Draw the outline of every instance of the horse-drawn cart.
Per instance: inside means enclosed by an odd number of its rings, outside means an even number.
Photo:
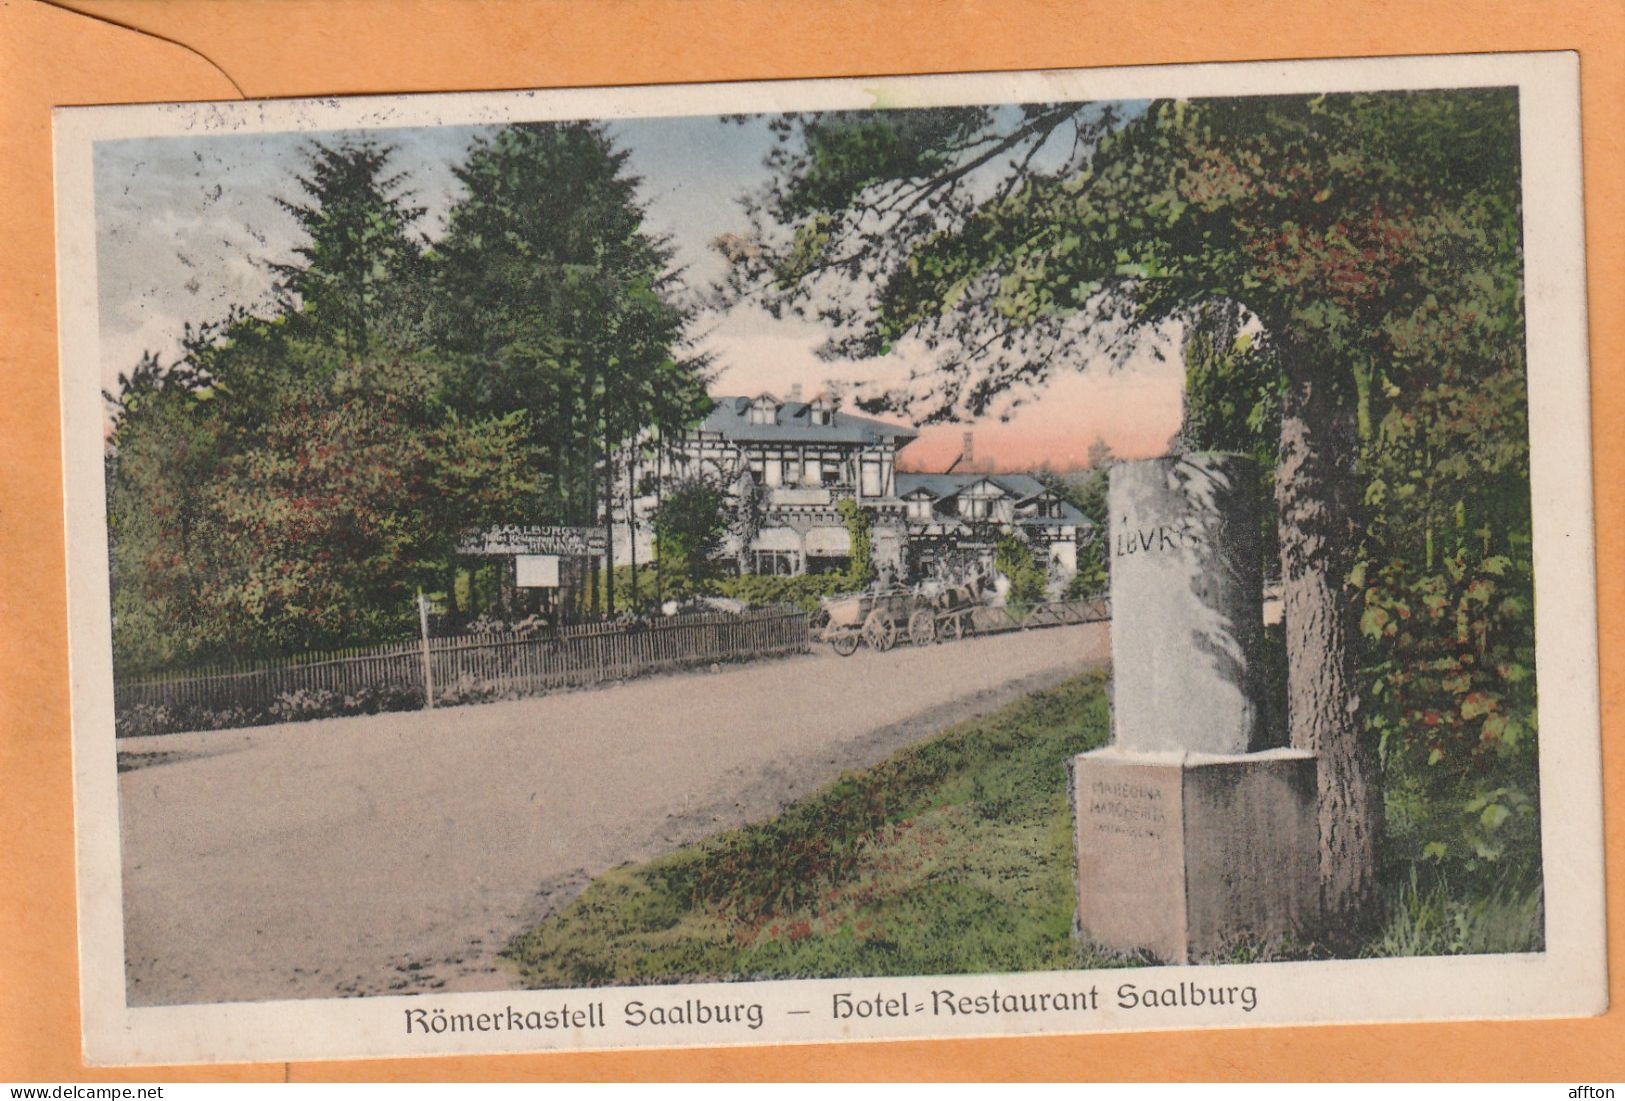
[[[821,602],[820,624],[813,634],[818,641],[828,641],[839,656],[851,656],[864,642],[877,651],[887,651],[903,640],[921,645],[946,639],[956,639],[973,632],[972,612],[977,605],[972,589],[963,585],[930,592],[901,589],[891,589],[824,598]]]

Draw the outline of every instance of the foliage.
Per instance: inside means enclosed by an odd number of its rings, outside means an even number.
[[[1295,613],[1287,632],[1293,742],[1321,753],[1323,803],[1347,806],[1334,847],[1322,849],[1323,895],[1338,918],[1371,911],[1382,806],[1360,661],[1402,661],[1400,654],[1360,652],[1356,588],[1346,583],[1361,557],[1377,563],[1374,580],[1394,561],[1434,563],[1440,513],[1368,525],[1361,514],[1408,428],[1433,445],[1454,442],[1444,405],[1490,430],[1470,451],[1516,450],[1522,427],[1509,417],[1523,389],[1517,98],[1505,89],[1154,102],[1141,108],[1069,104],[888,113],[889,128],[862,114],[785,118],[771,179],[755,201],[749,246],[726,241],[738,288],[756,288],[778,310],[822,318],[837,326],[830,351],[880,356],[908,337],[936,354],[906,385],[870,398],[869,406],[906,407],[926,421],[975,417],[1029,396],[1065,364],[1120,357],[1159,325],[1185,323],[1193,365],[1193,430],[1279,463],[1280,563]],[[1406,492],[1416,494],[1430,464],[1406,460]],[[1529,636],[1528,618],[1499,625],[1508,641]],[[1447,478],[1449,446],[1431,451]],[[1425,731],[1407,725],[1399,737],[1425,741]],[[1261,436],[1279,418],[1274,448]],[[1450,493],[1430,495],[1435,507],[1451,505]]]
[[[268,265],[278,275],[284,315],[301,319],[315,331],[327,334],[349,355],[366,356],[380,329],[399,331],[409,320],[421,248],[408,234],[425,209],[408,205],[409,195],[402,192],[404,174],[385,174],[392,149],[364,140],[331,147],[316,141],[307,152],[308,172],[295,178],[307,202],[277,201],[298,222],[309,242],[295,250],[300,262]]]
[[[846,576],[848,589],[860,589],[871,583],[877,576],[872,557],[871,517],[851,498],[842,498],[836,502],[836,509],[848,533],[850,544],[850,556]]]
[[[719,575],[718,561],[727,529],[728,490],[710,477],[701,475],[672,481],[664,487],[652,520],[655,537],[655,552],[665,569],[674,577],[701,584]],[[673,592],[677,597],[688,594]]]
[[[107,467],[116,660],[122,675],[184,663],[203,653],[265,654],[382,640],[412,632],[416,589],[473,596],[473,579],[459,576],[454,540],[466,528],[504,522],[592,522],[615,507],[613,465],[605,457],[648,429],[686,425],[704,404],[703,361],[680,355],[690,315],[674,304],[665,246],[645,234],[623,157],[595,127],[571,125],[511,128],[475,145],[459,173],[468,191],[452,211],[447,236],[427,253],[410,231],[422,212],[409,204],[403,176],[389,173],[390,148],[365,141],[310,147],[297,201],[282,204],[307,237],[291,262],[272,265],[282,296],[269,318],[237,313],[186,333],[184,356],[167,366],[149,354],[119,383]]]
[[[1246,325],[1241,310],[1233,301],[1205,303],[1187,323],[1182,348],[1186,368],[1182,423],[1179,436],[1185,450],[1230,452],[1250,457],[1258,464],[1260,501],[1272,498],[1281,448],[1281,368],[1267,342]],[[1260,510],[1262,574],[1266,578],[1279,576],[1280,550],[1276,518],[1267,510]]]
[[[751,547],[767,518],[768,491],[764,485],[758,483],[749,468],[741,468],[738,474],[730,498],[732,507],[728,519],[728,534],[735,550],[737,574],[744,575],[751,572]]]
[[[1000,532],[995,545],[995,568],[1011,583],[1006,599],[1007,606],[1016,611],[1024,610],[1044,600],[1046,575],[1044,569],[1037,564],[1031,550],[1020,536],[1010,532]]]
[[[1461,888],[1442,878],[1427,884],[1412,867],[1410,878],[1388,893],[1385,918],[1380,932],[1363,947],[1362,955],[1373,957],[1401,957],[1539,952],[1544,948],[1544,895],[1537,878],[1520,869],[1511,875]]]
[[[216,706],[205,702],[118,705],[115,712],[115,728],[118,739],[185,732],[240,728],[267,724],[423,708],[422,687],[385,684],[345,694],[325,689],[303,689],[281,693],[267,705],[247,704]],[[446,696],[436,691],[443,703]]]
[[[750,606],[790,605],[809,612],[817,611],[820,598],[854,591],[851,576],[845,572],[828,573],[779,576],[745,574],[721,579],[714,584],[714,590],[719,595],[739,600]]]
[[[1374,652],[1372,688],[1378,704],[1370,719],[1379,736],[1391,781],[1393,859],[1444,864],[1457,878],[1495,876],[1500,865],[1538,866],[1540,858],[1533,641],[1527,626],[1533,604],[1528,560],[1461,549],[1443,558],[1434,571],[1417,562],[1393,561],[1370,574],[1362,625]]]
[[[1063,475],[1047,470],[1038,471],[1037,476],[1045,488],[1080,510],[1093,526],[1091,531],[1080,531],[1075,570],[1061,595],[1064,600],[1079,600],[1105,593],[1109,590],[1108,521],[1106,502],[1110,465],[1113,459],[1109,446],[1098,438],[1089,449],[1089,469],[1075,474]]]
[[[514,124],[476,142],[456,173],[467,192],[450,212],[447,231],[429,257],[432,276],[428,327],[433,345],[447,360],[446,400],[467,414],[483,416],[525,410],[544,491],[530,522],[591,524],[615,505],[613,459],[624,445],[650,431],[688,427],[708,409],[703,357],[683,354],[691,313],[676,303],[666,243],[646,233],[624,151],[616,149],[601,127],[583,123]]]
[[[1061,599],[1067,601],[1078,601],[1109,593],[1109,579],[1105,564],[1104,536],[1098,536],[1090,542],[1080,547],[1078,551],[1078,568],[1067,582],[1061,594]]]

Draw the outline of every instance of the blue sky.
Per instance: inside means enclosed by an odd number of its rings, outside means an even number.
[[[269,305],[272,278],[266,263],[290,261],[301,237],[294,221],[275,200],[303,200],[294,177],[312,140],[332,144],[362,132],[338,131],[134,139],[97,143],[95,161],[103,378],[110,384],[149,348],[169,358],[177,351],[180,326],[221,317],[234,303],[251,309]],[[638,175],[651,229],[669,238],[694,284],[721,277],[724,263],[707,245],[719,232],[743,226],[737,196],[765,178],[760,164],[771,140],[763,123],[734,124],[706,117],[621,121],[610,127]],[[492,127],[444,126],[367,132],[368,136],[397,148],[391,167],[408,175],[415,202],[428,209],[418,228],[434,239],[443,231],[445,214],[461,192],[452,170],[475,138]]]
[[[289,261],[302,239],[296,224],[276,201],[302,199],[295,178],[311,140],[330,144],[360,131],[304,131],[133,139],[99,142],[95,149],[98,290],[102,379],[107,390],[149,350],[174,359],[184,326],[219,319],[234,305],[258,312],[271,306],[271,262]],[[764,118],[732,123],[715,117],[620,119],[608,125],[640,182],[649,230],[668,237],[692,287],[701,287],[724,275],[724,261],[708,245],[718,234],[745,228],[738,197],[764,182],[762,160],[773,142]],[[1086,364],[1053,382],[1040,401],[1019,411],[1010,423],[976,423],[979,453],[1031,466],[1031,439],[1053,440],[1040,457],[1060,467],[1079,465],[1097,435],[1123,455],[1156,453],[1177,425],[1180,380],[1178,368],[1145,356],[1122,371]],[[712,353],[719,370],[715,393],[787,392],[797,383],[810,395],[830,381],[845,383],[901,381],[910,363],[907,348],[881,361],[827,363],[814,354],[826,335],[815,325],[790,319],[775,320],[750,305],[703,317],[701,347]],[[415,202],[428,210],[419,228],[436,238],[461,190],[451,170],[485,126],[441,126],[370,130],[365,135],[397,148],[392,167],[407,174]],[[911,450],[927,469],[950,460],[965,425],[930,429]]]

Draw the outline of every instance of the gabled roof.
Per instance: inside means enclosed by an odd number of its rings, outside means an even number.
[[[918,433],[909,427],[838,411],[834,412],[828,425],[813,425],[809,412],[811,403],[800,401],[786,402],[778,406],[774,424],[752,424],[748,418],[756,397],[723,397],[716,400],[716,405],[699,427],[703,431],[717,433],[732,441],[795,443],[845,443],[872,444],[890,441],[900,448],[915,439]]]
[[[1043,495],[1057,496],[1033,475],[1021,473],[976,473],[954,474],[897,472],[896,477],[897,496],[906,498],[923,490],[935,500],[946,500],[985,480],[1001,489],[1021,504]],[[1061,517],[1038,517],[1022,518],[1016,522],[1054,525],[1067,524],[1088,525],[1092,522],[1071,503],[1061,498]]]
[[[895,476],[897,494],[901,497],[908,496],[919,490],[923,490],[936,499],[955,495],[964,487],[980,479],[984,475],[960,475],[929,473],[911,473],[898,471]]]

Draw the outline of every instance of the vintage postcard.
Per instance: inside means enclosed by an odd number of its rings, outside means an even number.
[[[1597,1014],[1607,1001],[1577,60],[1563,53],[58,110],[56,166],[85,1056],[95,1064],[269,1060]]]

